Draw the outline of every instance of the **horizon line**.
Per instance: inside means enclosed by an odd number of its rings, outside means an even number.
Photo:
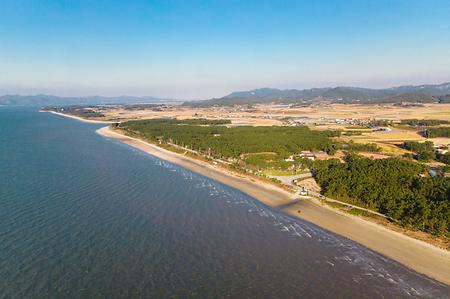
[[[334,85],[336,86],[329,85],[321,87],[295,88],[288,88],[268,87],[268,86],[249,89],[241,90],[236,90],[232,91],[227,94],[217,97],[213,97],[190,99],[182,98],[171,96],[157,96],[149,94],[143,95],[129,95],[125,94],[113,95],[102,95],[98,94],[92,95],[58,95],[50,93],[8,93],[0,94],[0,97],[9,96],[28,96],[32,97],[41,96],[49,96],[63,98],[91,98],[95,97],[110,98],[131,97],[136,98],[143,98],[150,97],[159,100],[189,101],[196,101],[201,100],[216,99],[226,97],[232,93],[252,91],[264,89],[274,89],[282,91],[293,90],[301,91],[304,90],[317,89],[321,89],[348,88],[357,88],[375,90],[379,90],[404,87],[424,86],[428,86],[450,84],[450,78],[449,80],[438,83],[405,84],[398,85],[387,87],[376,88],[357,85]],[[32,89],[38,89],[33,87]]]

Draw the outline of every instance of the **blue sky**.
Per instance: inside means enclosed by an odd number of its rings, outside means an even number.
[[[262,87],[301,88],[343,85],[378,87],[408,84],[435,83],[450,81],[450,1],[402,1],[398,0],[318,1],[261,0],[231,1],[113,1],[66,1],[0,0],[0,93],[50,93],[60,95],[151,95],[182,98],[205,98],[222,96],[232,91]]]

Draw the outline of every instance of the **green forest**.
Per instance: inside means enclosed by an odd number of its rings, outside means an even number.
[[[450,228],[450,178],[439,177],[435,178],[419,176],[427,171],[427,167],[421,164],[396,158],[374,160],[354,155],[348,155],[343,163],[336,159],[314,162],[313,173],[322,190],[323,194],[343,201],[367,207],[381,212],[398,221],[402,224],[439,235],[448,235]]]
[[[333,155],[340,146],[330,138],[340,133],[335,131],[312,131],[307,126],[291,127],[282,127],[278,126],[264,127],[243,126],[229,127],[216,125],[225,123],[227,121],[201,119],[187,120],[165,119],[132,121],[120,124],[121,128],[140,135],[150,140],[168,142],[211,155],[217,158],[239,158],[242,154],[270,152],[278,155],[283,158],[303,150],[322,150]]]

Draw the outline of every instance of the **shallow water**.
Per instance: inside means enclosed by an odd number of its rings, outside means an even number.
[[[241,192],[154,157],[114,140],[97,135],[94,131],[102,125],[83,123],[30,109],[0,107],[0,298],[225,298],[363,298],[410,297],[449,298],[449,287],[418,274],[355,243],[302,220],[295,219],[262,204]]]

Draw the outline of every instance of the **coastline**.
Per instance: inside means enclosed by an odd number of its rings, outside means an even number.
[[[447,272],[450,267],[450,252],[384,227],[378,224],[336,210],[325,205],[321,205],[319,201],[314,199],[296,201],[294,195],[280,188],[264,182],[240,175],[238,176],[217,166],[170,151],[139,139],[121,134],[106,126],[97,130],[98,134],[108,138],[113,138],[162,159],[189,169],[195,172],[235,188],[271,207],[277,208],[290,215],[310,222],[339,235],[346,237],[398,262],[411,269],[446,284],[450,286],[450,277]]]
[[[82,122],[88,123],[107,124],[111,124],[114,122],[110,121],[91,120],[90,120],[80,117],[72,115],[61,113],[54,111],[49,111],[39,110],[39,112],[46,112],[61,116],[70,118],[78,120]]]
[[[263,203],[271,207],[276,208],[294,217],[305,220],[332,232],[350,239],[415,271],[450,286],[450,276],[447,271],[450,267],[450,252],[432,245],[387,228],[381,225],[338,210],[321,203],[318,199],[297,200],[295,195],[269,183],[254,179],[241,174],[234,173],[218,166],[174,152],[165,149],[137,138],[131,137],[117,132],[106,125],[95,132],[107,138],[113,138],[159,158],[181,166],[207,177],[237,189]],[[96,123],[111,124],[112,122],[105,121],[87,120],[79,117],[51,111],[43,111],[89,123]]]
[[[267,183],[250,179],[249,177],[239,176],[223,169],[212,165],[206,162],[191,158],[185,156],[162,148],[150,143],[148,143],[137,138],[130,137],[119,133],[106,126],[95,131],[100,135],[110,138],[116,139],[150,154],[162,159],[189,169],[195,172],[240,190],[250,196],[255,197],[262,202],[270,206],[275,207],[282,206],[291,203],[294,199],[294,194],[288,192],[282,189]]]

